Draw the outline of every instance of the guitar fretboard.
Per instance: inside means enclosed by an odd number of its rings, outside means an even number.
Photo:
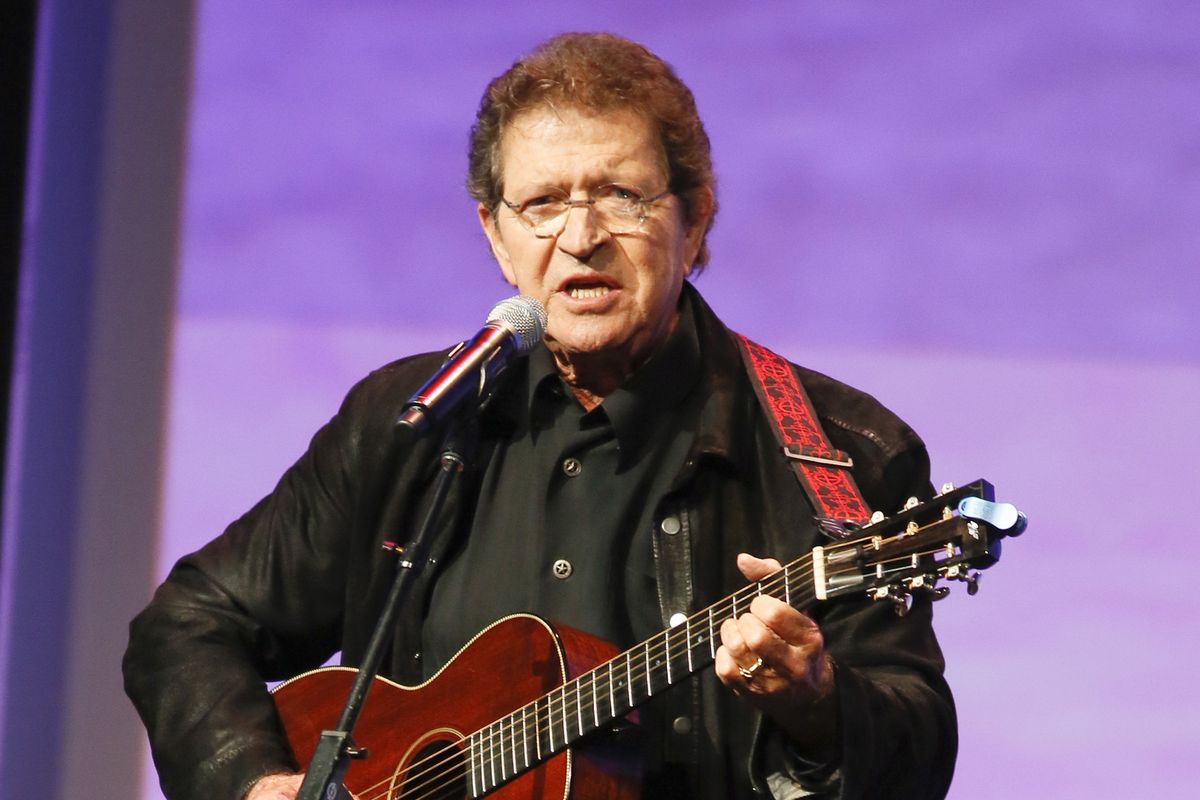
[[[814,602],[811,556],[806,555],[786,565],[783,569],[728,596],[510,714],[467,736],[468,778],[467,787],[473,797],[479,797],[626,714],[650,698],[713,663],[719,643],[719,629],[724,621],[744,613],[757,595],[770,595],[802,610]]]

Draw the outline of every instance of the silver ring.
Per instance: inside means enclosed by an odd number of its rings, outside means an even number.
[[[748,681],[752,680],[755,671],[763,665],[763,660],[760,656],[749,668],[738,666],[738,671],[743,678]]]

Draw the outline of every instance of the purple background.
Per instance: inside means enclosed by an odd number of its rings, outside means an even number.
[[[959,705],[962,745],[952,797],[1187,796],[1200,740],[1200,704],[1190,666],[1200,653],[1190,587],[1195,538],[1183,501],[1197,488],[1200,266],[1200,6],[1165,2],[810,4],[764,2],[733,11],[718,3],[609,3],[585,9],[472,2],[444,10],[425,4],[204,1],[199,17],[159,574],[176,558],[211,537],[267,490],[358,376],[393,357],[446,344],[475,329],[492,303],[510,293],[491,261],[464,188],[466,133],[485,83],[542,38],[563,30],[609,29],[643,42],[675,66],[694,91],[712,141],[722,207],[712,237],[713,263],[696,284],[729,324],[801,362],[856,384],[881,398],[926,436],[937,481],[989,478],[1032,519],[1028,536],[1011,543],[975,599],[958,590],[938,608],[938,627]]]

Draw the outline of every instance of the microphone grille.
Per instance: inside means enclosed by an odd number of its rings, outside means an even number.
[[[488,316],[487,322],[500,321],[518,337],[518,349],[521,354],[527,354],[542,340],[547,323],[547,315],[543,305],[538,301],[522,294],[503,300],[494,306]]]

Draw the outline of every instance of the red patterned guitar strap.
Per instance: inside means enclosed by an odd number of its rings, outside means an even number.
[[[736,333],[745,365],[757,396],[771,423],[772,428],[800,483],[812,503],[818,518],[867,524],[871,514],[851,474],[853,463],[847,454],[834,449],[819,423],[812,403],[796,376],[791,366],[784,358]]]

